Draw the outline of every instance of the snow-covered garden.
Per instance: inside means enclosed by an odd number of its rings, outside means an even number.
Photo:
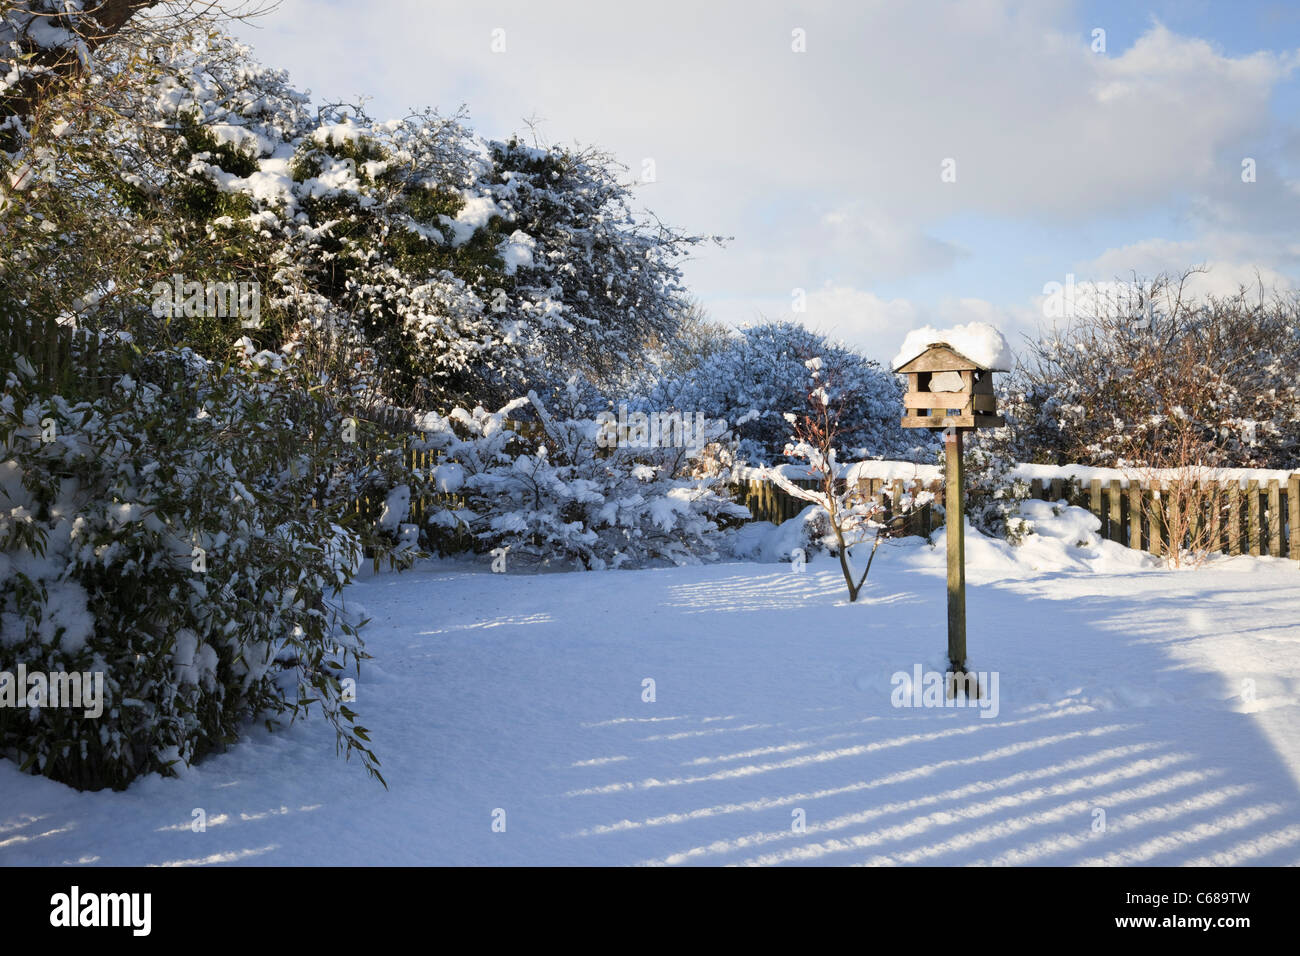
[[[1198,269],[1160,273],[1013,344],[988,321],[894,323],[877,357],[791,315],[742,323],[716,320],[687,286],[685,263],[728,239],[672,227],[641,206],[626,167],[601,148],[481,134],[465,110],[375,117],[363,103],[321,103],[236,40],[221,6],[187,14],[153,3],[83,5],[27,0],[0,9],[0,865],[1300,864],[1300,295],[1284,290],[1191,291]]]
[[[889,546],[857,604],[848,604],[837,566],[819,556],[800,574],[787,563],[729,562],[698,568],[509,576],[451,560],[398,575],[368,575],[347,590],[346,599],[372,618],[356,697],[383,757],[389,791],[336,757],[329,727],[309,721],[275,733],[249,726],[235,747],[169,780],[151,776],[122,792],[79,793],[0,762],[5,811],[0,853],[8,863],[493,864],[1295,864],[1300,862],[1300,637],[1291,618],[1300,590],[1291,561],[1247,557],[1219,560],[1195,571],[1170,571],[1113,544],[1081,548],[1052,537],[1017,550],[973,534],[968,538],[972,669],[999,672],[997,709],[900,706],[896,672],[943,670],[943,552],[913,537]]]

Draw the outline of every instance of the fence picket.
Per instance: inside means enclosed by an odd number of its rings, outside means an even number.
[[[1241,533],[1240,526],[1241,504],[1241,491],[1239,482],[1234,481],[1230,484],[1228,492],[1229,509],[1228,532],[1229,540],[1228,555],[1235,556],[1241,554]]]
[[[1107,539],[1122,543],[1124,539],[1124,526],[1122,521],[1121,484],[1118,479],[1112,479],[1109,486],[1109,518]]]
[[[1148,524],[1149,553],[1160,557],[1165,553],[1164,548],[1165,527],[1164,516],[1164,501],[1161,491],[1162,481],[1153,479],[1149,495]]]
[[[1257,480],[1251,479],[1247,484],[1248,546],[1250,555],[1257,557],[1260,553],[1260,525],[1261,517],[1260,510],[1260,488]]]
[[[1142,491],[1139,481],[1131,480],[1129,485],[1128,496],[1129,528],[1128,546],[1134,549],[1141,550],[1143,546],[1142,526],[1143,522]]]
[[[1275,557],[1282,557],[1281,514],[1280,489],[1278,479],[1271,479],[1267,485],[1268,501],[1268,527],[1269,543],[1268,554]]]

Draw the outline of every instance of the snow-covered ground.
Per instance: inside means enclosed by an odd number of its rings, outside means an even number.
[[[943,552],[915,539],[882,548],[861,602],[849,606],[837,566],[823,555],[798,574],[788,564],[732,563],[700,568],[504,575],[456,561],[363,579],[346,594],[373,616],[356,704],[383,760],[390,791],[335,755],[332,732],[318,719],[273,734],[251,727],[245,740],[175,780],[147,778],[123,792],[78,793],[0,761],[0,864],[198,864],[744,864],[749,863],[1300,864],[1300,570],[1281,559],[1221,559],[1200,570],[1168,571],[1116,546],[1081,550],[1045,536],[1017,552],[979,537],[968,542],[971,665],[997,675],[997,709],[893,707],[895,672],[943,667],[945,640]],[[191,829],[197,808],[207,815],[203,833]],[[646,678],[654,680],[654,702],[644,701]]]

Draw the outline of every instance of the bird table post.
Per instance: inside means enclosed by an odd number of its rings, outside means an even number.
[[[963,452],[962,432],[956,428],[945,432],[943,437],[946,455],[946,483],[945,492],[947,563],[948,657],[954,673],[964,673],[966,654],[966,619],[964,551],[964,482],[962,458]]]
[[[963,433],[979,428],[1003,426],[1004,421],[997,413],[992,377],[994,361],[987,365],[969,359],[946,342],[933,342],[915,349],[914,332],[895,361],[895,372],[908,376],[908,390],[904,398],[904,416],[901,423],[903,428],[924,428],[943,433],[946,456],[945,510],[946,514],[948,615],[948,655],[953,674],[966,673],[966,632],[964,536]],[[997,331],[989,329],[999,342],[1005,343]],[[999,354],[995,364],[1005,364],[1005,359]]]

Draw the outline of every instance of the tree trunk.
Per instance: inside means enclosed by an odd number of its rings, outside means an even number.
[[[35,113],[37,107],[55,91],[60,84],[83,67],[79,51],[80,46],[89,54],[117,33],[140,10],[157,5],[161,0],[92,0],[81,13],[62,14],[63,3],[52,0],[14,0],[7,11],[10,17],[28,12],[32,19],[14,36],[6,36],[7,30],[0,30],[0,39],[15,39],[20,49],[17,62],[13,55],[0,56],[0,73],[8,73],[19,66],[31,71],[0,96],[0,125],[13,118],[25,119]],[[30,27],[34,24],[66,30],[72,37],[63,44],[45,46],[32,37]]]

